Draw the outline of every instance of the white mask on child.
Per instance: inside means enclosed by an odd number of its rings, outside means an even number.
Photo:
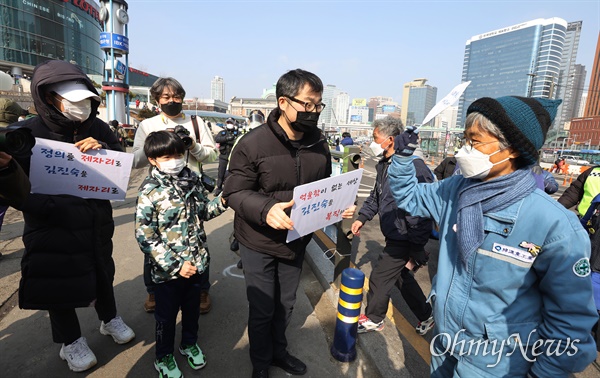
[[[165,173],[173,176],[177,176],[183,169],[186,165],[185,159],[182,157],[180,158],[172,159],[165,161],[159,163],[158,169]]]

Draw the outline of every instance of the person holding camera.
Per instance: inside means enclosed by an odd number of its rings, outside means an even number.
[[[220,150],[219,160],[217,186],[214,191],[214,195],[217,196],[222,192],[223,185],[231,151],[233,148],[239,135],[238,127],[237,127],[233,118],[227,118],[226,123],[225,130],[223,130],[216,135],[215,142],[219,143],[219,152]]]
[[[113,284],[115,272],[112,239],[114,228],[111,203],[107,200],[89,199],[68,195],[53,195],[30,193],[20,207],[25,223],[23,238],[25,249],[21,264],[22,276],[19,289],[19,306],[24,309],[48,310],[54,342],[62,344],[59,355],[73,372],[86,371],[98,362],[82,334],[75,308],[94,306],[101,323],[99,329],[101,334],[111,336],[116,343],[125,344],[136,336],[117,314]],[[96,116],[101,99],[88,76],[76,65],[61,60],[47,60],[34,68],[30,91],[39,116],[19,122],[14,125],[30,129],[33,136],[73,144],[84,154],[91,150],[109,149],[122,152],[120,144],[108,125]],[[30,156],[14,156],[26,173],[30,172]]]
[[[144,145],[146,138],[151,132],[165,130],[176,132],[181,137],[185,138],[186,148],[185,161],[187,166],[199,176],[202,175],[202,162],[214,162],[217,158],[217,150],[215,142],[210,131],[201,118],[187,115],[182,112],[182,105],[186,92],[180,83],[174,78],[169,77],[158,79],[150,89],[151,96],[161,109],[161,113],[140,123],[136,132],[132,149],[134,155],[133,168],[141,168],[149,165],[148,160],[144,152]],[[148,292],[148,296],[144,304],[144,311],[153,313],[155,306],[153,286],[150,273],[151,269],[151,261],[146,258],[144,265],[144,281]],[[211,306],[209,272],[208,267],[201,275],[202,288],[200,306],[200,314],[209,313]]]
[[[358,333],[383,330],[391,291],[394,284],[400,289],[402,296],[419,321],[415,331],[424,336],[434,325],[431,306],[427,302],[424,294],[414,277],[414,273],[405,267],[410,260],[415,266],[414,271],[427,263],[427,256],[424,247],[428,241],[433,225],[430,219],[411,216],[396,207],[389,185],[387,171],[395,151],[394,138],[402,133],[403,127],[400,119],[387,116],[385,119],[373,121],[373,141],[370,147],[375,156],[382,156],[376,167],[377,174],[374,187],[359,212],[358,218],[351,226],[352,233],[358,236],[365,222],[379,215],[380,227],[386,241],[384,249],[370,275],[365,314],[359,317]],[[434,181],[432,173],[421,158],[415,157],[412,161],[418,181],[430,183]]]

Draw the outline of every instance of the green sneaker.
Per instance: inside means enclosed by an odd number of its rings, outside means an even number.
[[[189,364],[193,369],[198,370],[202,368],[206,365],[206,361],[205,356],[197,344],[192,345],[181,345],[179,348],[180,353],[184,356],[187,356],[187,360]]]
[[[155,369],[159,372],[159,378],[183,378],[183,375],[179,369],[175,360],[173,354],[169,354],[158,360],[154,360],[154,365]]]

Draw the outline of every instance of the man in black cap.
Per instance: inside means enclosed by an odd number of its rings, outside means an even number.
[[[461,173],[431,184],[416,183],[410,147],[398,151],[388,172],[392,191],[398,207],[413,215],[433,218],[440,226],[440,247],[437,272],[430,297],[434,297],[435,336],[432,342],[431,377],[465,376],[566,377],[571,373],[584,370],[598,355],[590,331],[598,317],[592,299],[592,288],[590,276],[590,241],[578,218],[538,188],[528,166],[537,163],[538,155],[561,100],[507,96],[495,99],[483,98],[473,102],[468,109],[465,130],[465,144],[456,156]],[[562,353],[556,353],[558,344]]]

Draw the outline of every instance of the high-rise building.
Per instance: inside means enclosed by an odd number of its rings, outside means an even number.
[[[578,109],[575,117],[578,118],[579,118],[583,117],[586,104],[587,100],[588,94],[587,90],[584,90],[584,91],[582,94]]]
[[[584,65],[576,64],[573,76],[573,82],[571,86],[571,93],[567,92],[565,95],[565,100],[569,95],[571,98],[570,111],[567,115],[569,116],[568,121],[574,118],[580,117],[579,109],[582,107],[582,102],[585,107],[585,102],[583,98],[584,89],[587,72]]]
[[[582,91],[582,85],[575,85],[581,81],[585,81],[585,77],[580,77],[582,70],[582,66],[575,63],[578,49],[582,25],[582,21],[568,22],[560,68],[560,72],[557,85],[557,94],[556,98],[562,99],[563,101],[557,112],[554,123],[554,127],[557,131],[561,131],[565,129],[565,124],[575,117],[576,110],[576,106],[579,102]],[[576,66],[580,66],[578,74],[578,70]],[[583,66],[583,72],[585,75],[585,69]]]
[[[437,96],[437,88],[426,84],[427,79],[423,78],[421,79],[416,79],[410,82],[404,84],[403,91],[401,120],[405,126],[419,124],[435,105]],[[433,120],[428,123],[428,125],[432,125]]]
[[[448,129],[452,129],[456,127],[456,118],[458,107],[456,106],[450,106],[438,114],[434,119],[434,126],[437,128]]]
[[[568,25],[565,20],[558,18],[533,20],[474,36],[466,42],[462,76],[462,81],[472,81],[459,100],[457,125],[463,126],[468,106],[477,99],[483,97],[497,97],[511,95],[552,98],[556,98],[556,87],[560,74],[562,57]]]
[[[324,123],[327,127],[328,126],[332,125],[333,121],[332,113],[334,110],[332,104],[334,99],[340,91],[335,85],[328,84],[324,87],[323,92],[322,99],[322,103],[325,104],[325,107],[320,115],[319,120],[320,123]]]
[[[600,116],[600,34],[599,32],[595,56],[593,65],[591,73],[591,77],[588,92],[588,96],[584,113],[584,117]]]
[[[219,76],[215,76],[211,81],[211,99],[223,101],[225,101],[225,85],[224,80],[223,78]]]
[[[348,110],[350,103],[349,93],[343,92],[339,92],[339,94],[333,98],[332,105],[332,114],[335,124],[348,124]]]

